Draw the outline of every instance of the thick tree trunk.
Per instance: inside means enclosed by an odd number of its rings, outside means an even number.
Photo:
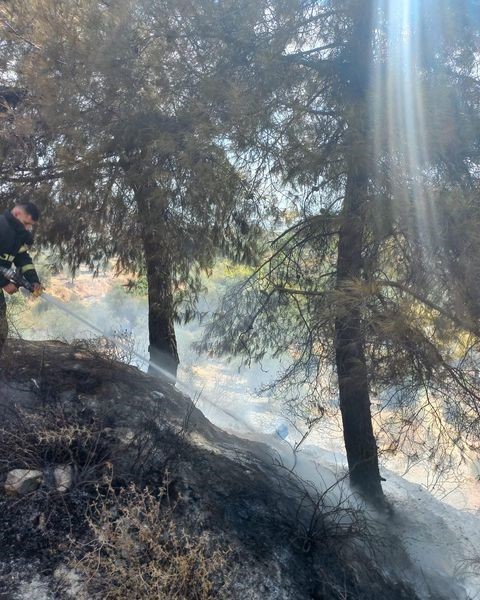
[[[149,196],[151,189],[145,186],[135,188],[135,195],[139,212],[147,274],[148,292],[148,313],[150,362],[149,373],[160,374],[159,368],[176,378],[179,361],[174,324],[174,302],[172,284],[172,258],[168,250],[168,243],[165,237],[165,230],[162,209],[156,197],[152,206]]]
[[[372,499],[379,500],[383,497],[380,481],[377,448],[373,432],[370,403],[367,366],[365,358],[361,311],[352,292],[351,283],[361,278],[361,258],[363,231],[362,205],[358,201],[364,194],[364,183],[359,175],[352,172],[349,175],[343,214],[345,218],[340,231],[337,266],[337,290],[340,296],[335,324],[336,361],[343,429],[351,482],[367,496]]]
[[[346,102],[348,130],[347,137],[347,181],[339,239],[337,263],[337,280],[338,302],[335,326],[336,362],[339,385],[339,393],[345,443],[351,483],[372,500],[379,501],[383,499],[377,449],[372,426],[367,366],[365,356],[361,309],[354,292],[354,282],[362,277],[362,254],[365,224],[365,211],[368,200],[369,176],[369,143],[367,95],[371,54],[371,25],[370,2],[358,0],[353,5],[354,26],[347,56],[348,75],[344,82],[344,98]]]
[[[149,322],[149,344],[150,362],[149,373],[156,374],[159,367],[176,378],[179,361],[174,324],[174,308],[170,259],[167,252],[162,252],[155,239],[147,234],[144,239],[144,245],[147,268]]]

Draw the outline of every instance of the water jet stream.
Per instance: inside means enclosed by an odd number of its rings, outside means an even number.
[[[40,297],[45,301],[72,317],[103,337],[109,340],[118,347],[132,355],[144,364],[151,366],[157,374],[168,381],[171,385],[184,393],[193,399],[197,396],[217,410],[219,410],[252,433],[258,432],[245,420],[206,397],[202,392],[198,393],[195,389],[181,381],[166,370],[154,363],[145,356],[133,350],[121,341],[109,336],[100,328],[85,318],[79,315],[72,310],[68,308],[65,304],[49,294],[44,292]]]

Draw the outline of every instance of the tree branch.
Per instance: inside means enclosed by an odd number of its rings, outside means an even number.
[[[297,52],[291,54],[283,55],[287,58],[295,58],[306,57],[317,52],[320,52],[325,50],[330,49],[341,47],[345,44],[341,43],[332,43],[323,46],[317,47],[309,50]]]
[[[381,287],[390,287],[396,289],[413,297],[420,303],[437,312],[451,321],[456,325],[472,333],[478,337],[480,337],[480,328],[476,325],[454,314],[448,310],[438,305],[430,300],[409,287],[399,282],[387,280],[377,280],[377,284]]]
[[[21,40],[37,50],[40,51],[42,50],[39,46],[34,43],[26,38],[22,35],[4,18],[1,22],[7,30],[8,30]]]

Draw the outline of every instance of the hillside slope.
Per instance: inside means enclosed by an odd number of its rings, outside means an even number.
[[[365,520],[348,506],[332,508],[321,492],[288,471],[267,446],[232,436],[213,426],[189,400],[170,385],[103,356],[92,344],[72,346],[62,343],[11,341],[2,358],[0,453],[0,474],[4,484],[13,469],[29,469],[40,473],[38,486],[24,495],[0,494],[0,566],[1,598],[194,598],[308,599],[313,598],[416,598],[415,593],[400,582],[391,581],[376,568]],[[57,480],[58,469],[70,469],[71,478],[62,490]]]

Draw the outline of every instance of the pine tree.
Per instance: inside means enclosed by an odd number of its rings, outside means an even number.
[[[377,446],[380,434],[393,447],[430,410],[437,422],[438,437],[465,450],[478,447],[480,426],[478,385],[470,370],[478,351],[477,296],[462,280],[467,275],[478,281],[479,245],[476,183],[478,156],[478,82],[475,77],[477,22],[461,3],[448,1],[407,4],[358,0],[333,0],[326,2],[265,2],[250,10],[249,39],[245,42],[245,29],[228,33],[237,52],[237,67],[232,70],[232,97],[248,89],[248,108],[236,136],[237,152],[250,152],[290,192],[301,218],[276,238],[256,274],[228,296],[206,336],[204,346],[214,352],[241,354],[247,361],[259,360],[267,353],[292,356],[292,364],[278,379],[277,391],[293,405],[303,401],[319,415],[328,410],[332,389],[329,365],[334,365],[351,482],[369,498],[383,503]],[[404,424],[395,440],[395,431],[373,431],[371,398],[381,396]]]
[[[119,269],[146,273],[148,284],[150,358],[175,375],[179,361],[174,328],[175,319],[191,319],[201,284],[201,272],[210,269],[217,253],[236,243],[239,225],[247,223],[243,215],[246,195],[243,177],[231,164],[221,139],[222,133],[211,102],[215,57],[214,44],[198,35],[210,4],[153,0],[106,2],[88,0],[73,3],[23,0],[3,9],[13,50],[10,54],[17,85],[28,91],[23,107],[23,120],[30,118],[29,147],[24,149],[20,166],[11,162],[7,166],[9,187],[3,193],[23,193],[42,200],[44,212],[42,242],[54,245],[73,271],[83,262],[98,270],[113,257]],[[246,243],[239,251],[248,252]]]

